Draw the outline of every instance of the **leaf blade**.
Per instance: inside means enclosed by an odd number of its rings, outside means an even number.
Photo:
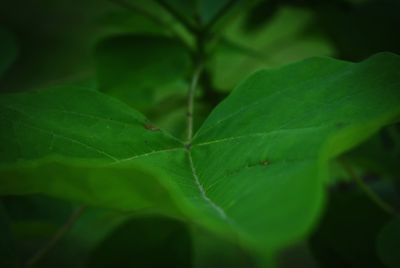
[[[227,215],[256,247],[276,249],[305,235],[313,225],[323,204],[323,178],[327,176],[327,165],[329,160],[360,142],[386,124],[396,119],[400,112],[399,106],[400,100],[398,75],[400,70],[399,57],[391,54],[380,54],[361,63],[356,64],[327,59],[311,59],[273,71],[260,71],[245,81],[224,101],[215,109],[196,135],[192,146],[194,159],[202,186],[210,199],[223,209]],[[260,211],[266,211],[265,216],[257,216]]]

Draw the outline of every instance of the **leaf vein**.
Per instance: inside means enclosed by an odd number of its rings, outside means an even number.
[[[224,210],[208,197],[203,185],[202,185],[198,176],[197,173],[196,169],[194,165],[191,153],[188,149],[187,152],[191,171],[194,181],[200,193],[202,198],[218,213],[221,218],[225,220],[229,220]]]

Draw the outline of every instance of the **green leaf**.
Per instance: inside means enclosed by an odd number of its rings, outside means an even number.
[[[388,223],[386,226],[384,226],[379,235],[377,241],[377,248],[378,254],[382,261],[388,268],[392,268],[399,267],[400,263],[400,258],[399,254],[400,248],[400,219],[398,218]]]
[[[260,243],[265,247],[274,247],[301,237],[313,224],[322,204],[323,195],[322,190],[329,160],[358,143],[399,115],[400,109],[399,103],[400,99],[398,75],[400,67],[398,55],[380,54],[360,64],[355,64],[332,60],[315,58],[272,71],[260,71],[241,84],[228,98],[217,107],[203,125],[195,137],[193,147],[193,158],[198,176],[208,196],[225,211],[221,216],[229,216],[235,227],[237,223],[253,242]],[[253,217],[261,211],[266,211],[262,217]]]
[[[380,54],[360,63],[349,63],[331,59],[314,58],[275,70],[258,72],[246,80],[224,101],[212,113],[200,129],[189,147],[146,121],[144,117],[125,105],[100,93],[71,88],[2,96],[0,103],[1,132],[0,153],[1,167],[0,194],[21,194],[39,192],[97,205],[128,210],[149,208],[167,214],[188,218],[220,234],[237,238],[248,247],[259,251],[267,258],[277,249],[303,238],[314,225],[322,207],[329,160],[362,141],[384,125],[393,121],[400,113],[399,71],[400,58],[392,54]]]
[[[152,107],[155,103],[162,96],[173,93],[182,89],[186,89],[186,85],[183,81],[190,64],[190,59],[189,54],[183,44],[176,40],[171,38],[161,36],[149,35],[126,35],[106,39],[98,45],[96,52],[97,64],[97,77],[99,90],[111,94],[130,104],[137,109],[142,110]]]
[[[98,205],[102,203],[106,206],[117,206],[131,209],[137,207],[149,206],[147,194],[163,201],[163,189],[154,184],[154,179],[139,169],[115,171],[110,164],[118,162],[123,164],[142,156],[162,154],[169,151],[180,151],[182,146],[180,142],[161,131],[156,130],[144,117],[123,104],[100,93],[76,88],[57,88],[52,90],[38,91],[12,95],[3,95],[0,101],[1,132],[0,159],[2,167],[21,166],[20,168],[3,170],[1,192],[5,194],[10,193],[45,193],[80,200]],[[115,181],[115,175],[120,178]]]

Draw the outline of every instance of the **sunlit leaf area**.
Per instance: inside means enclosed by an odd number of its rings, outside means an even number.
[[[399,268],[400,261],[400,0],[24,0],[0,0],[0,268],[369,268]]]

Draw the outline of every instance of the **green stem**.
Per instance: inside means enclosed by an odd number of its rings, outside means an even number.
[[[389,204],[385,201],[365,184],[364,180],[358,176],[350,165],[345,162],[345,161],[341,160],[340,163],[341,164],[343,168],[348,174],[355,182],[358,186],[366,195],[369,199],[384,211],[389,214],[393,215],[397,215],[396,210]]]
[[[192,141],[193,135],[193,122],[194,104],[194,100],[196,88],[197,88],[199,79],[201,75],[203,69],[203,65],[202,62],[199,62],[194,72],[188,92],[187,109],[187,146],[190,147]]]

